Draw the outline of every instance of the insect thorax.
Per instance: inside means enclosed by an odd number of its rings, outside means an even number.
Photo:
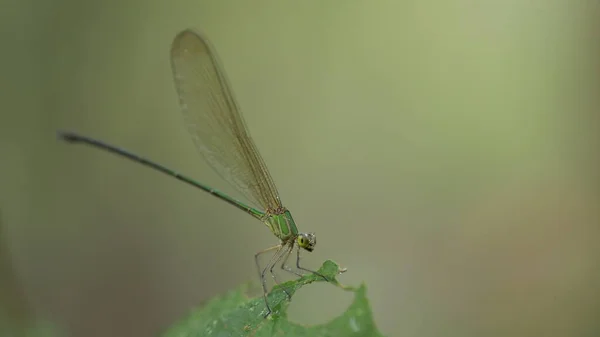
[[[275,214],[269,214],[267,218],[264,220],[266,224],[276,237],[283,241],[287,241],[292,238],[298,236],[298,230],[292,217],[290,212],[286,208]]]

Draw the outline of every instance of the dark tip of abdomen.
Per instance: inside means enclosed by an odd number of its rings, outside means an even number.
[[[78,138],[77,135],[71,132],[65,131],[57,131],[57,138],[68,142],[73,142],[77,141]]]

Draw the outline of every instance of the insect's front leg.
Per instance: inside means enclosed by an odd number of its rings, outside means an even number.
[[[293,244],[292,244],[286,254],[286,256],[281,265],[281,269],[294,274],[299,277],[301,277],[304,275],[303,274],[297,271],[292,269],[291,267],[287,266],[287,262],[290,256],[293,249]]]
[[[297,249],[297,253],[296,266],[298,269],[306,271],[314,274],[321,277],[322,278],[326,281],[329,282],[329,281],[325,276],[318,272],[310,269],[305,268],[301,266],[300,265],[300,248],[298,245]]]

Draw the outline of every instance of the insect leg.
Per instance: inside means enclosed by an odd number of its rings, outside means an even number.
[[[293,245],[287,252],[286,256],[281,265],[281,269],[294,274],[299,277],[301,277],[304,275],[292,269],[291,267],[287,266],[287,262],[290,256],[293,249]]]
[[[325,276],[320,273],[319,272],[308,269],[301,266],[300,265],[300,248],[298,245],[297,252],[296,267],[301,270],[303,270],[314,274],[321,277],[322,278],[326,281],[329,281]]]
[[[265,317],[269,316],[272,312],[267,300],[267,289],[266,284],[265,273],[269,266],[273,261],[275,256],[279,253],[283,246],[280,244],[275,246],[274,246],[258,252],[255,255],[255,260],[257,268],[261,282],[263,290],[263,295],[265,303],[267,310]],[[276,253],[274,255],[269,262],[269,264],[261,273],[261,269],[259,261],[259,256],[270,251],[274,250],[277,249]]]

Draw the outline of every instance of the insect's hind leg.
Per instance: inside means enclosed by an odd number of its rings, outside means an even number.
[[[275,258],[279,253],[283,247],[281,243],[277,245],[260,251],[255,254],[255,261],[260,280],[262,285],[263,291],[263,296],[267,310],[265,317],[269,316],[272,311],[268,303],[267,296],[267,291],[265,275],[267,269],[278,261]],[[276,249],[277,250],[265,268],[261,271],[259,260],[260,255]]]
[[[280,255],[270,266],[269,270],[273,278],[274,282],[278,285],[280,284],[277,279],[276,275],[273,270],[276,264],[285,256],[284,262],[289,256],[293,248],[293,245],[290,245],[288,249],[286,246],[284,251],[283,249],[283,254]],[[281,288],[287,296],[290,301],[291,299],[291,295],[285,288]]]

